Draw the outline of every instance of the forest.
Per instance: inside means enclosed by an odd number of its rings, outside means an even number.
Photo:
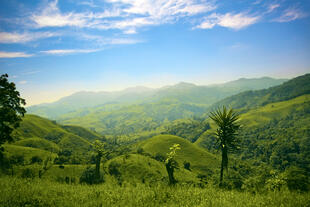
[[[14,82],[8,82],[8,75],[1,75],[0,86],[0,168],[0,206],[167,206],[310,206],[310,73],[289,80],[265,78],[257,79],[241,79],[216,86],[199,86],[187,83],[183,83],[155,90],[149,90],[145,88],[134,88],[120,92],[108,93],[77,93],[53,103],[24,107],[25,101],[16,89]]]

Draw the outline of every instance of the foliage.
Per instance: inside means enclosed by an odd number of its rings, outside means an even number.
[[[82,174],[80,178],[80,183],[84,183],[92,185],[92,184],[96,184],[101,183],[104,181],[103,175],[102,174],[98,176],[96,172],[96,169],[92,167],[87,167],[83,173]]]
[[[0,147],[4,142],[9,141],[13,141],[13,137],[11,135],[14,129],[18,127],[21,120],[21,118],[26,112],[26,110],[22,106],[26,104],[25,100],[20,97],[20,93],[16,90],[16,87],[14,83],[7,80],[8,76],[9,75],[5,74],[0,76]]]
[[[177,182],[175,178],[174,177],[174,171],[177,167],[178,169],[178,164],[174,159],[174,158],[176,154],[176,150],[180,150],[181,149],[180,144],[174,144],[173,146],[169,148],[170,150],[171,151],[167,153],[167,157],[165,161],[165,163],[166,169],[168,174],[169,182],[170,185],[174,185]]]
[[[305,170],[297,167],[291,167],[285,172],[286,174],[286,180],[288,188],[292,191],[299,191],[303,192],[305,191],[309,191],[310,185],[309,176]]]
[[[211,112],[210,118],[215,122],[218,127],[218,128],[215,133],[220,150],[221,148],[222,154],[221,170],[220,179],[220,185],[222,184],[223,176],[223,168],[227,169],[228,165],[228,151],[231,151],[237,149],[238,145],[237,138],[236,140],[237,131],[240,127],[240,126],[237,122],[239,118],[239,115],[231,109],[227,110],[227,109],[224,105],[221,111],[220,109],[219,109],[214,112]]]

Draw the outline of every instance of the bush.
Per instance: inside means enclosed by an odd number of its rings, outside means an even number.
[[[140,147],[137,149],[137,153],[139,154],[143,154],[144,153],[144,149]]]
[[[10,157],[10,163],[14,165],[23,165],[24,163],[24,157],[21,155],[14,155]]]
[[[31,179],[35,178],[35,173],[33,169],[29,168],[26,168],[22,170],[22,172],[21,177],[24,178],[31,178]]]
[[[303,169],[295,167],[292,167],[286,171],[287,177],[287,185],[290,191],[302,191],[304,192],[309,191],[309,177],[308,177],[306,172]]]
[[[155,160],[162,162],[164,162],[166,158],[165,156],[159,153],[156,153],[156,155],[154,157]]]
[[[36,155],[37,156],[33,156],[31,159],[31,164],[37,163],[41,164],[43,160],[42,159],[42,158]]]
[[[189,170],[190,171],[191,171],[190,166],[190,162],[184,161],[183,164],[185,169]]]
[[[98,184],[104,182],[104,180],[103,175],[100,175],[100,178],[96,178],[95,168],[91,167],[87,167],[82,174],[80,178],[80,183],[85,183],[90,185],[94,184]]]

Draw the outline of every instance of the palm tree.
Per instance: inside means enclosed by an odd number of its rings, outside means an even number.
[[[221,172],[220,173],[220,187],[222,184],[223,177],[223,173],[224,167],[227,171],[228,163],[228,151],[232,151],[237,149],[238,148],[238,144],[236,138],[237,133],[236,133],[240,127],[240,126],[237,122],[239,118],[239,114],[238,114],[231,109],[228,110],[224,105],[221,111],[221,109],[214,110],[216,111],[210,113],[210,118],[215,122],[218,127],[217,131],[216,129],[215,135],[217,139],[217,143],[222,152]]]

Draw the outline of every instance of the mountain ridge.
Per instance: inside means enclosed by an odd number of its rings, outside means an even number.
[[[157,102],[161,100],[175,100],[175,102],[202,104],[210,105],[224,98],[238,93],[243,91],[253,89],[251,90],[259,89],[276,85],[283,83],[287,79],[276,79],[263,77],[263,78],[248,79],[244,78],[218,85],[202,86],[196,85],[191,83],[181,82],[177,84],[169,86],[165,86],[158,89],[154,89],[141,86],[128,88],[121,91],[111,92],[89,92],[83,91],[75,93],[69,96],[64,97],[55,102],[36,105],[28,107],[27,108],[28,113],[31,113],[52,119],[56,119],[61,115],[81,109],[94,107],[109,103],[122,104],[131,104],[144,103]]]

